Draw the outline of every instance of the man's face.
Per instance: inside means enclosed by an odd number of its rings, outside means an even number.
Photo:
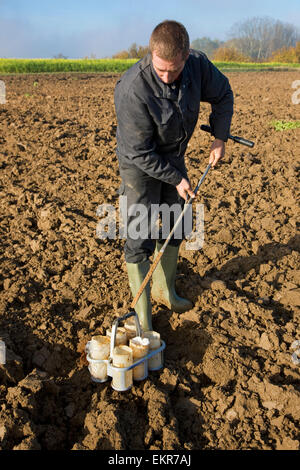
[[[170,84],[174,82],[180,75],[183,69],[188,56],[185,59],[180,52],[172,61],[168,61],[160,58],[154,50],[152,56],[152,61],[154,69],[157,74],[162,81],[166,84]]]

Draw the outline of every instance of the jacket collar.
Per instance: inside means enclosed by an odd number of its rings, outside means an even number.
[[[154,69],[150,51],[145,57],[142,62],[143,62],[143,69],[148,69],[150,74],[149,78],[151,83],[151,87],[156,97],[165,98],[173,100],[181,99],[181,97],[185,92],[187,87],[191,80],[190,78],[189,65],[189,58],[188,58],[183,70],[181,80],[179,92],[178,97],[173,94],[169,86],[161,81]]]

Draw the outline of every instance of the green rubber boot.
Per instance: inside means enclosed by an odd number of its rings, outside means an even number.
[[[152,330],[152,307],[150,299],[150,284],[148,283],[141,295],[135,307],[135,312],[137,313],[141,327],[143,331],[147,331]],[[141,284],[149,270],[150,264],[149,260],[141,263],[126,263],[128,275],[129,283],[132,294],[134,298],[137,293],[139,289]]]
[[[161,259],[153,273],[152,278],[152,290],[151,292],[153,300],[164,305],[171,310],[178,313],[182,313],[193,308],[192,302],[177,295],[175,288],[175,283],[179,246],[177,247],[167,245]],[[155,258],[162,246],[162,243],[157,242],[154,254]]]

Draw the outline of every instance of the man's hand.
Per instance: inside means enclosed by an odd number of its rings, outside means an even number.
[[[212,144],[211,146],[211,150],[209,160],[209,162],[213,168],[224,155],[225,153],[225,143],[223,140],[219,139],[215,139]]]
[[[195,196],[195,195],[188,180],[187,180],[184,178],[183,177],[181,181],[176,187],[177,191],[181,197],[185,200],[187,200],[188,196],[192,197],[193,199]]]

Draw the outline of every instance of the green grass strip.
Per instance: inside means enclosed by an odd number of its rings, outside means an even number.
[[[300,128],[300,121],[294,121],[274,120],[271,122],[271,126],[277,131],[291,130],[292,129]]]
[[[67,72],[99,72],[122,73],[132,66],[138,60],[134,59],[127,59],[123,60],[117,59],[0,59],[0,73],[4,74],[29,73],[44,73]],[[282,64],[284,63],[249,63],[227,62],[213,62],[217,67],[224,70],[244,71],[253,70],[272,70],[291,69],[299,68],[300,64],[294,63]]]
[[[227,62],[213,61],[214,65],[219,68],[228,68],[254,70],[274,69],[291,68],[298,68],[300,67],[300,63],[282,63],[268,62],[264,63],[240,62]]]
[[[75,60],[67,59],[0,59],[0,73],[42,73],[49,72],[47,73],[62,72],[113,72],[120,73],[125,71],[136,62],[136,60],[128,59],[129,60],[106,59],[73,59]]]

